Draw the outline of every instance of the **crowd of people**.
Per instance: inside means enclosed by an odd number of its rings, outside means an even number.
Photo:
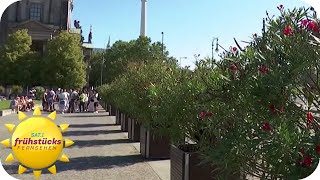
[[[69,89],[71,90],[57,88],[59,89],[56,92],[52,89],[47,89],[43,95],[42,100],[42,104],[44,112],[45,111],[52,112],[56,110],[55,107],[55,103],[59,104],[58,105],[59,112],[63,114],[67,112],[68,113],[83,112],[90,112],[97,113],[98,101],[99,97],[98,93],[94,90],[90,89],[76,90]]]
[[[19,97],[19,96],[17,97],[11,101],[10,108],[11,106],[12,111],[19,113],[18,112],[20,111],[27,112],[34,109],[34,105],[35,105],[32,99],[27,96],[21,96]]]

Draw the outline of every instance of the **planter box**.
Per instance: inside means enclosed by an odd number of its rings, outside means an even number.
[[[107,106],[107,112],[109,112],[109,116],[111,116],[111,105],[109,103]]]
[[[170,169],[170,179],[173,180],[214,180],[218,177],[214,175],[216,175],[220,173],[216,171],[214,172],[212,171],[216,168],[208,164],[202,164],[201,162],[200,155],[196,152],[186,152],[173,145],[171,146],[170,155],[171,162]],[[222,179],[229,180],[240,179],[240,174],[236,174],[238,175],[230,175],[230,177],[225,177]]]
[[[116,110],[118,110],[114,107],[116,106],[110,105],[108,107],[109,116],[116,116]]]
[[[101,104],[103,104],[103,108],[107,111],[107,106],[108,106],[106,102],[102,102]]]
[[[116,110],[117,110],[115,106],[112,106],[111,109],[111,116],[116,116]]]
[[[128,117],[123,113],[122,112],[120,116],[121,124],[121,131],[126,132],[128,132]]]
[[[128,136],[129,140],[131,140],[133,142],[139,142],[140,140],[140,123],[139,123],[134,119],[128,118]]]
[[[5,116],[10,115],[14,113],[11,109],[7,109],[5,110],[1,110],[0,112],[0,116]]]
[[[116,113],[116,125],[120,125],[121,123],[120,119],[121,119],[120,115],[122,114],[120,112],[117,108]]]
[[[142,126],[141,125],[140,134],[140,152],[143,157],[147,159],[169,159],[170,157],[170,142],[168,138],[164,137],[158,137],[154,135],[148,130],[147,130]]]

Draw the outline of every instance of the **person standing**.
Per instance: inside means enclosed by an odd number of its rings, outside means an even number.
[[[48,109],[48,105],[47,98],[48,94],[48,90],[47,88],[42,97],[42,103],[43,111],[47,111]]]
[[[94,104],[94,100],[93,95],[90,99],[89,97],[88,111],[89,112],[90,112],[94,113],[95,111]]]
[[[10,107],[13,113],[17,112],[18,114],[18,109],[20,108],[17,108],[18,104],[18,98],[14,99],[12,99],[10,103]]]
[[[66,110],[66,106],[68,102],[68,94],[65,88],[64,91],[60,93],[59,98],[59,109],[60,113],[64,114],[65,110]]]
[[[60,93],[64,92],[62,91],[59,87],[56,92],[56,96],[55,101],[58,102],[59,100]]]
[[[75,103],[76,105],[76,101],[78,98],[78,93],[75,89],[70,96],[71,96],[69,106],[69,111],[70,113],[74,113],[76,108]]]
[[[94,95],[94,109],[97,114],[98,112],[98,104],[99,106],[98,98],[98,94],[95,90]]]
[[[79,99],[80,99],[79,110],[81,112],[85,112],[85,99],[86,101],[85,97],[86,99],[86,94],[82,91],[80,96]]]
[[[47,97],[48,97],[47,100],[49,108],[49,111],[52,112],[55,110],[54,103],[55,97],[55,93],[53,89],[51,89],[48,94]]]
[[[89,96],[87,92],[85,92],[85,109],[86,113],[88,110],[89,100]]]
[[[68,89],[64,89],[64,91],[67,96],[67,100],[65,108],[65,111],[68,111],[70,102],[70,93],[66,90]]]

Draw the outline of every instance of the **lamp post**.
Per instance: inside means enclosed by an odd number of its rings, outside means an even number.
[[[214,41],[216,41],[216,47],[215,52],[218,52],[219,51],[218,46],[219,46],[218,41],[218,37],[214,37],[212,41],[212,63],[214,60]]]
[[[180,57],[180,60],[179,63],[181,67],[181,59],[187,59],[187,57]]]
[[[101,54],[103,55],[101,67],[101,87],[103,83],[103,69],[105,58],[104,57],[105,53]]]
[[[163,43],[164,39],[164,32],[161,32],[162,36],[162,55],[164,55],[164,41]]]

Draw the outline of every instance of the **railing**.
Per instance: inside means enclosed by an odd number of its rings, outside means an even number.
[[[89,49],[93,49],[94,48],[92,43],[83,42],[82,47]]]
[[[70,28],[69,31],[70,33],[79,34],[80,36],[81,33],[81,29],[77,28]]]

